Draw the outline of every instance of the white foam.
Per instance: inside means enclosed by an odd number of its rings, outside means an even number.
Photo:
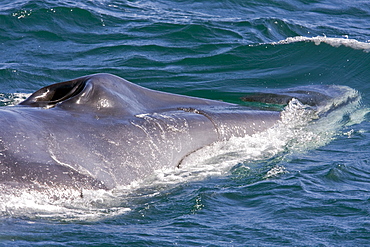
[[[331,38],[324,36],[309,37],[301,36],[298,36],[294,37],[289,37],[283,40],[276,42],[271,43],[275,45],[278,44],[287,44],[299,42],[313,42],[317,45],[320,45],[321,43],[325,43],[330,45],[334,47],[344,46],[349,47],[353,49],[359,50],[363,50],[365,52],[370,52],[370,43],[366,42],[361,42],[354,39],[344,38]]]
[[[18,104],[28,98],[31,94],[23,93],[7,93],[9,94],[4,93],[0,93],[0,105],[3,106],[13,106]]]
[[[35,219],[40,218],[45,219],[69,221],[93,221],[122,214],[131,210],[129,208],[122,206],[122,200],[118,200],[118,197],[111,191],[100,190],[88,191],[83,191],[83,197],[81,197],[81,191],[71,189],[53,188],[44,191],[23,189],[0,190],[0,216],[7,217],[27,217],[31,219]]]

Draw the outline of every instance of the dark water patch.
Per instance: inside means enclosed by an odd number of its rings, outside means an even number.
[[[140,80],[158,80],[158,71],[165,74],[175,74],[194,83],[202,81],[211,86],[226,85],[230,82],[240,81],[245,85],[267,85],[306,83],[340,83],[352,80],[362,82],[367,76],[365,65],[359,68],[357,61],[364,59],[368,60],[368,56],[356,54],[348,48],[334,48],[324,44],[316,46],[312,43],[297,43],[275,47],[260,45],[251,48],[249,45],[273,40],[277,41],[286,37],[303,33],[298,31],[292,32],[295,28],[301,27],[288,24],[290,22],[277,18],[262,18],[241,22],[209,22],[181,24],[170,22],[155,22],[147,20],[115,20],[116,16],[106,17],[112,19],[112,23],[116,23],[116,27],[110,28],[102,26],[99,14],[94,11],[83,10],[75,7],[61,7],[33,10],[31,14],[18,20],[16,16],[10,17],[13,23],[20,22],[17,26],[23,30],[25,26],[32,29],[26,33],[27,40],[19,39],[22,45],[15,43],[11,49],[17,48],[15,52],[16,57],[22,57],[29,62],[38,55],[39,65],[45,64],[46,70],[34,68],[44,74],[56,68],[46,68],[50,64],[60,67],[72,68],[68,75],[81,76],[72,69],[84,66],[86,71],[99,72],[104,70],[117,71],[118,75],[131,79],[134,72]],[[176,78],[163,76],[163,81],[158,83],[165,89],[167,83],[181,81]],[[13,26],[5,29],[18,33]],[[331,60],[334,56],[342,59]],[[337,67],[341,76],[332,76],[338,74]],[[264,37],[256,40],[258,36]],[[340,77],[342,81],[335,80]],[[141,69],[145,67],[147,72]],[[68,33],[68,38],[64,35]]]

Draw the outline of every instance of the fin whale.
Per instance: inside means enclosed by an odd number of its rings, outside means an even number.
[[[80,189],[111,189],[121,185],[126,185],[137,179],[150,175],[155,169],[179,166],[184,158],[191,153],[215,142],[227,140],[233,136],[244,136],[263,131],[273,126],[280,118],[280,111],[256,110],[234,104],[212,100],[184,96],[147,89],[110,74],[95,74],[44,87],[16,106],[0,107],[0,183],[9,186],[45,187],[52,186],[65,186]],[[332,98],[342,96],[340,87],[329,86],[323,89],[319,87],[311,91],[306,88],[273,93],[262,93],[246,96],[241,100],[285,103],[293,97],[301,98],[312,105],[320,105]]]

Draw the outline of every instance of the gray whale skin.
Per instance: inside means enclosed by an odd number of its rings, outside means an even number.
[[[108,74],[97,74],[47,86],[37,91],[17,106],[0,107],[0,184],[15,187],[26,186],[34,188],[38,187],[63,186],[79,189],[111,189],[121,185],[126,185],[137,179],[151,175],[155,169],[180,166],[183,159],[191,153],[215,142],[227,140],[233,136],[244,136],[265,130],[275,124],[280,118],[280,112],[274,111],[252,110],[246,107],[228,103],[155,91],[136,85],[116,76]],[[333,96],[321,92],[323,87],[312,91],[300,90],[245,96],[246,101],[267,101],[277,99],[286,102],[293,97],[298,97],[315,106]],[[328,92],[329,88],[324,88]]]

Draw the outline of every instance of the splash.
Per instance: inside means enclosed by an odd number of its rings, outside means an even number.
[[[233,168],[243,166],[244,169],[253,169],[254,164],[267,164],[268,168],[263,170],[265,174],[259,174],[264,178],[271,178],[288,171],[280,164],[274,165],[279,161],[291,159],[292,156],[318,148],[327,144],[333,140],[340,132],[341,128],[362,122],[369,109],[365,109],[361,107],[361,99],[360,95],[357,91],[345,86],[337,86],[336,89],[341,92],[341,97],[335,97],[319,107],[314,107],[303,104],[298,99],[292,99],[281,113],[281,120],[276,123],[273,127],[265,131],[248,136],[242,137],[234,137],[227,141],[214,143],[201,149],[186,157],[183,161],[179,169],[175,169],[157,170],[151,180],[151,184],[168,184],[200,180],[210,177],[219,176],[225,176],[229,175]],[[344,118],[348,120],[343,121]]]
[[[324,36],[309,37],[301,36],[298,36],[294,37],[289,37],[283,40],[276,42],[271,43],[274,45],[279,44],[287,44],[299,42],[314,42],[316,46],[322,44],[320,43],[325,43],[330,45],[334,47],[345,46],[354,49],[358,50],[362,50],[365,52],[370,52],[370,43],[366,42],[361,42],[354,39],[344,38],[331,38]]]

